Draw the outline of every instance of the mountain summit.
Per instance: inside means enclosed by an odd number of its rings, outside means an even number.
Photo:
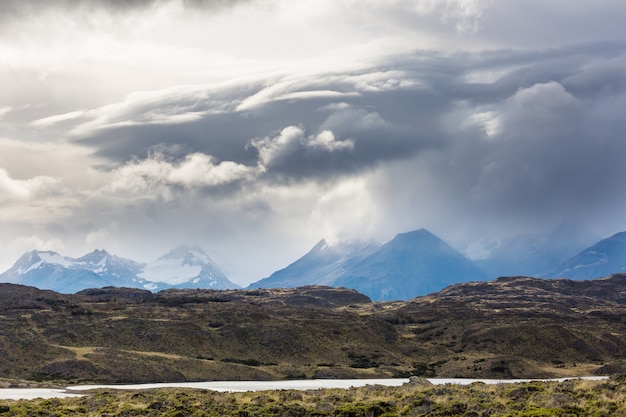
[[[196,246],[179,246],[156,260],[148,264],[138,276],[151,282],[144,287],[151,290],[159,290],[167,288],[206,288],[222,290],[239,288],[229,280],[224,273],[202,249]]]
[[[373,254],[361,260],[349,264],[340,278],[335,281],[333,285],[353,288],[377,300],[407,299],[437,291],[447,286],[462,282],[486,280],[485,275],[471,261],[426,229],[421,229],[411,232],[399,234]]]
[[[397,235],[393,240],[383,245],[347,242],[330,244],[325,240],[320,241],[312,250],[294,263],[264,279],[250,285],[250,288],[292,287],[315,284],[322,284],[338,287],[342,286],[355,289],[375,300],[407,299],[433,292],[455,283],[482,280],[486,279],[485,275],[470,261],[443,241],[425,229],[422,229]]]
[[[380,243],[358,240],[352,240],[344,238],[328,238],[321,240],[305,255],[283,269],[277,271],[268,277],[251,284],[248,288],[291,288],[308,285],[333,285],[333,281],[339,277],[343,271],[346,263],[364,258],[380,248]]]

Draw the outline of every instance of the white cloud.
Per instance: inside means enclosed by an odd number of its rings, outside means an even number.
[[[30,195],[30,191],[21,181],[17,181],[11,178],[6,170],[0,168],[0,197],[3,201],[10,200],[26,200]]]
[[[309,218],[309,228],[321,237],[346,235],[351,236],[366,237],[376,229],[379,219],[378,205],[376,198],[369,189],[369,178],[364,176],[357,178],[350,178],[340,181],[318,198],[316,205]]]
[[[75,119],[80,118],[86,115],[87,112],[80,110],[75,111],[63,114],[51,116],[36,120],[31,123],[33,126],[40,127],[49,127],[56,124],[66,121]]]
[[[32,235],[30,236],[20,236],[13,240],[10,245],[14,252],[21,254],[27,251],[33,250],[48,251],[54,251],[59,252],[63,251],[65,247],[62,241],[58,239],[44,239],[36,235]]]
[[[356,75],[351,75],[343,77],[338,77],[348,83],[353,84],[358,91],[365,92],[381,92],[397,90],[411,89],[425,87],[423,83],[417,75],[407,70],[395,70],[377,71],[372,71]]]
[[[481,130],[488,138],[492,138],[497,135],[501,132],[500,122],[496,111],[482,111],[478,110],[480,111],[470,114],[463,122],[461,126],[462,128],[473,126],[478,126]]]
[[[1,107],[0,108],[0,120],[2,120],[6,114],[7,114],[13,110],[13,108],[9,106],[3,106]]]
[[[355,142],[353,139],[337,140],[333,132],[328,129],[322,130],[319,134],[306,136],[304,128],[297,126],[289,126],[281,130],[278,135],[261,138],[257,138],[250,141],[250,145],[258,150],[259,156],[259,165],[264,170],[278,165],[290,163],[297,164],[307,158],[307,150],[320,150],[327,153],[331,153],[340,151],[353,150]]]
[[[256,167],[249,167],[230,161],[224,161],[217,163],[212,156],[200,153],[187,154],[183,160],[173,162],[167,161],[161,154],[154,154],[143,160],[134,160],[114,170],[111,174],[111,181],[107,188],[113,192],[126,192],[139,195],[149,195],[160,192],[166,198],[171,197],[171,187],[181,187],[185,189],[196,189],[216,187],[251,178],[256,171]]]
[[[314,90],[310,91],[299,91],[285,94],[276,98],[276,100],[302,100],[316,98],[339,98],[354,96],[358,96],[358,93],[344,93],[336,91],[326,90]]]
[[[464,118],[460,122],[458,128],[462,131],[473,127],[480,129],[486,138],[493,139],[509,139],[513,138],[529,140],[548,140],[552,137],[575,128],[576,124],[580,123],[583,112],[583,106],[577,98],[570,93],[559,83],[553,81],[546,83],[540,83],[527,87],[518,89],[514,94],[501,102],[469,108],[466,103],[460,103],[455,111],[450,114],[447,121],[450,126],[456,124],[456,117]],[[455,126],[449,130],[454,131]]]
[[[86,235],[85,242],[90,247],[99,247],[97,246],[103,247],[106,243],[110,241],[111,237],[111,231],[110,229],[115,227],[115,224],[105,227],[101,227],[91,231]]]
[[[13,179],[5,169],[0,168],[0,202],[21,201],[25,201],[55,193],[59,180],[48,176],[38,176],[24,180]]]
[[[81,135],[90,134],[99,129],[128,126],[157,124],[161,125],[186,123],[201,119],[205,115],[211,113],[219,113],[235,106],[232,102],[211,97],[212,88],[205,86],[180,86],[161,90],[130,93],[122,102],[106,105],[83,113],[73,112],[68,114],[86,116],[89,120],[76,126],[72,131],[76,134]],[[66,120],[64,114],[43,119],[43,124],[50,120],[55,123],[58,119]]]
[[[194,153],[187,156],[178,166],[171,170],[168,176],[168,181],[173,184],[179,184],[187,188],[202,187],[214,187],[249,178],[255,173],[255,169],[232,161],[222,161],[216,165],[213,157],[200,153]]]
[[[264,167],[269,167],[280,163],[295,154],[298,150],[302,148],[305,138],[305,132],[302,127],[294,126],[288,126],[281,131],[277,136],[271,137],[258,138],[251,141],[251,146],[255,147],[259,153],[259,163]]]
[[[399,0],[399,2],[404,4],[418,14],[439,16],[442,22],[446,23],[451,21],[458,33],[469,32],[477,32],[482,19],[491,2],[490,0],[409,0],[407,1]]]
[[[346,139],[341,141],[336,140],[335,136],[332,131],[328,130],[324,130],[316,136],[310,138],[306,145],[315,148],[320,148],[329,152],[332,152],[340,150],[352,150],[354,147],[354,140],[350,139]]]
[[[321,124],[320,128],[324,130],[332,130],[332,131],[348,129],[352,130],[371,131],[378,129],[384,129],[388,128],[393,129],[393,126],[386,121],[380,114],[367,108],[361,108],[351,106],[337,109]]]

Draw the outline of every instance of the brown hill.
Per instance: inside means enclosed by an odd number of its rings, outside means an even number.
[[[0,284],[0,375],[6,378],[34,380],[121,382],[181,381],[186,380],[369,377],[406,377],[410,375],[480,377],[544,377],[623,372],[626,353],[626,275],[616,275],[609,278],[591,281],[547,280],[520,277],[499,279],[491,282],[461,284],[407,302],[375,303],[353,290],[314,286],[291,289],[214,291],[208,290],[169,290],[154,294],[143,290],[108,288],[67,295],[10,284]]]
[[[396,328],[403,328],[405,332],[412,331],[417,343],[433,352],[456,352],[457,363],[448,362],[436,371],[445,374],[453,372],[463,376],[517,376],[521,375],[532,376],[595,373],[601,374],[623,370],[623,360],[626,356],[626,341],[623,337],[626,323],[626,275],[615,275],[608,278],[590,281],[550,280],[522,277],[507,277],[488,282],[462,284],[449,287],[438,293],[415,299],[395,309],[390,319],[398,320]]]

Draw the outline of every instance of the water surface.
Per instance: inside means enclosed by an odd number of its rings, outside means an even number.
[[[410,380],[403,378],[394,379],[321,379],[270,381],[219,381],[137,384],[113,385],[79,385],[69,386],[64,389],[28,388],[10,388],[0,389],[0,399],[64,398],[85,395],[84,391],[96,389],[144,390],[162,388],[187,388],[204,389],[223,392],[235,392],[273,390],[305,390],[325,388],[339,388],[344,389],[369,385],[400,386]],[[564,381],[570,379],[603,380],[609,377],[580,377],[549,379],[473,379],[451,378],[431,378],[427,380],[436,385],[447,384],[458,384],[465,385],[477,382],[488,384],[513,383],[537,381]]]

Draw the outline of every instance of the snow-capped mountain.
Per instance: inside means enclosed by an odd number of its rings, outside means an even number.
[[[380,243],[360,240],[352,240],[341,236],[341,238],[329,238],[320,240],[309,252],[285,268],[275,272],[268,277],[251,284],[247,288],[290,288],[308,285],[332,285],[333,281],[341,275],[346,262],[363,258],[373,253],[380,248]]]
[[[42,289],[48,289],[63,293],[73,293],[88,288],[111,286],[122,287],[141,287],[146,283],[136,275],[143,269],[144,264],[112,255],[103,250],[96,250],[79,258],[66,257],[51,251],[39,251],[33,250],[25,254],[8,270],[0,275],[0,281],[32,286]]]
[[[561,265],[546,276],[576,279],[590,279],[608,276],[615,273],[626,273],[626,232],[621,232],[602,240],[582,251]]]
[[[333,285],[353,288],[375,300],[404,300],[438,291],[450,285],[463,282],[487,280],[485,274],[473,263],[438,237],[424,228],[411,232],[399,234],[371,255],[359,260],[350,261],[338,279],[334,280]]]
[[[179,246],[146,266],[137,276],[150,282],[144,287],[152,291],[168,288],[205,288],[221,290],[240,288],[229,280],[224,273],[202,249],[196,246]]]
[[[290,265],[266,278],[251,284],[249,288],[291,287],[315,284],[322,284],[338,287],[342,286],[355,289],[375,300],[408,299],[436,291],[455,283],[482,280],[487,278],[473,263],[454,249],[425,229],[421,229],[416,231],[400,234],[382,246],[378,244],[332,244],[323,239],[308,253]]]
[[[196,247],[178,247],[149,265],[112,255],[104,250],[96,250],[78,258],[67,257],[51,251],[30,251],[21,256],[11,268],[0,275],[0,282],[6,282],[32,286],[42,289],[48,289],[62,293],[73,293],[90,288],[100,288],[108,286],[148,289],[154,291],[170,288],[203,288],[220,289],[237,288],[202,250]]]

